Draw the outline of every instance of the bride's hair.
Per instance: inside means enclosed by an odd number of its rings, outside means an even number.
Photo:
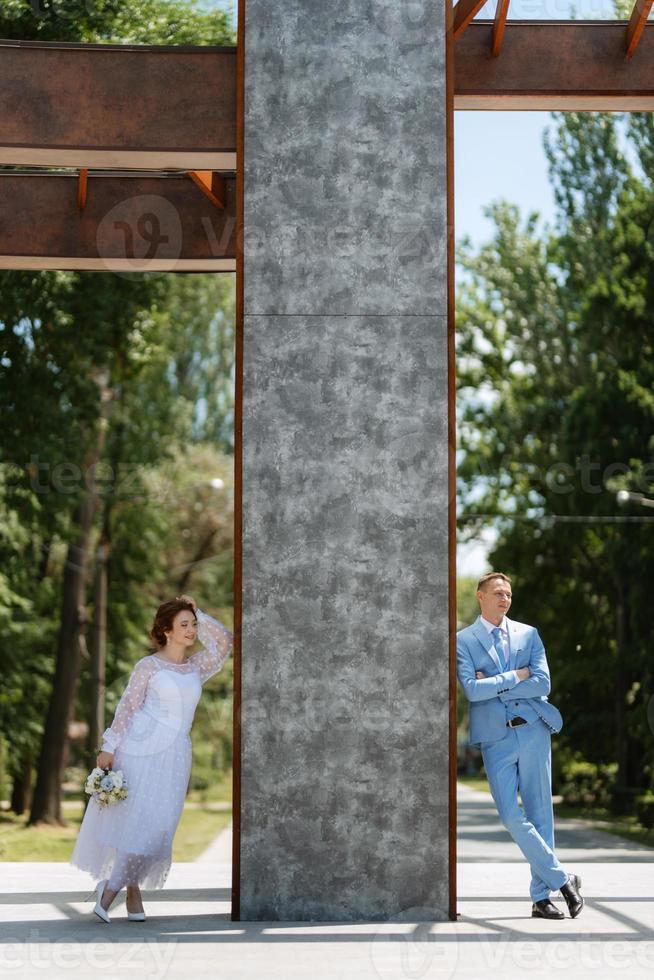
[[[190,611],[195,615],[195,611],[191,603],[184,600],[174,599],[166,601],[159,606],[155,615],[153,625],[149,633],[149,637],[155,648],[149,652],[154,653],[166,646],[167,639],[164,630],[168,630],[172,629],[174,619],[178,612],[186,609]]]

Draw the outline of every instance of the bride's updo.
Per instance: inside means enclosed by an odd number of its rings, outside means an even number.
[[[188,610],[195,615],[195,611],[193,605],[186,601],[178,599],[172,599],[166,601],[159,606],[155,615],[153,625],[149,633],[149,637],[155,648],[151,653],[155,653],[166,646],[167,640],[164,630],[171,630],[176,615],[183,610]]]

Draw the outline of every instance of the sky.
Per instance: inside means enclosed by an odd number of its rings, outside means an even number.
[[[547,174],[547,163],[543,148],[543,130],[552,124],[549,112],[457,111],[455,115],[455,167],[454,180],[455,202],[455,232],[457,239],[466,233],[477,246],[489,238],[492,228],[482,211],[490,202],[502,198],[517,205],[524,219],[529,211],[538,211],[544,222],[554,224],[554,200]],[[615,18],[612,0],[577,0],[576,4],[568,0],[511,0],[508,19],[547,19],[551,20],[584,19],[602,20]],[[485,539],[458,549],[458,573],[464,575],[478,575],[487,569],[486,555],[492,534]],[[206,6],[236,10],[236,0],[203,0]],[[495,0],[483,7],[477,15],[479,19],[493,19],[495,12]]]
[[[554,199],[547,175],[547,163],[542,145],[543,132],[546,126],[552,126],[550,112],[502,112],[456,111],[454,126],[454,149],[455,233],[457,240],[466,232],[476,246],[487,240],[492,233],[492,224],[483,214],[483,208],[492,201],[502,198],[518,205],[523,219],[529,211],[539,211],[544,221],[554,224]],[[494,536],[489,532],[481,540],[457,547],[457,569],[459,575],[480,575],[487,570],[487,553]]]
[[[553,126],[550,112],[456,111],[454,126],[454,149],[455,235],[457,240],[466,233],[477,246],[490,237],[492,226],[482,209],[492,201],[502,198],[517,205],[524,220],[529,211],[539,211],[543,222],[554,225],[554,197],[547,176],[547,162],[543,148],[543,135],[545,128]],[[566,0],[511,0],[510,19],[570,19],[573,5]],[[490,528],[481,539],[457,548],[457,570],[459,575],[478,575],[488,570],[487,555],[494,536]],[[590,2],[575,4],[578,19],[615,19],[612,3]],[[494,17],[495,3],[487,3],[477,16],[483,19]]]

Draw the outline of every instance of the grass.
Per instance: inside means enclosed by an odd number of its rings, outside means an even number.
[[[202,803],[215,802],[232,802],[232,770],[225,771],[217,781],[212,773],[212,781],[206,788],[198,789],[191,789],[187,796],[187,801]]]
[[[0,815],[0,861],[55,861],[68,862],[75,846],[83,811],[81,801],[77,807],[65,807],[65,817],[69,827],[42,826],[26,827],[26,816],[20,816],[4,811]],[[209,804],[194,807],[185,807],[173,841],[173,861],[193,861],[232,820],[231,810],[217,810]]]
[[[654,847],[654,829],[649,829],[640,825],[635,816],[615,816],[606,809],[571,806],[564,803],[556,803],[554,807],[555,815],[562,818],[570,817],[584,820],[591,824],[594,828],[649,847]]]
[[[82,812],[80,803],[79,810],[72,812],[66,810],[66,817],[70,827],[55,827],[47,826],[26,828],[26,817],[3,811],[0,815],[0,861],[67,861],[72,852],[79,827]]]
[[[173,844],[173,861],[194,861],[217,835],[231,823],[232,817],[232,810],[217,811],[207,807],[196,809],[185,808]]]
[[[457,781],[472,789],[481,791],[490,792],[486,777],[481,773],[473,776],[469,775],[460,775],[457,777]]]

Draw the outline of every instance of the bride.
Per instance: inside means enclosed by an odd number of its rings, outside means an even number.
[[[156,649],[136,662],[118,705],[111,726],[104,731],[96,765],[122,771],[128,792],[127,798],[104,808],[92,796],[84,815],[70,863],[97,878],[95,914],[109,924],[108,910],[117,893],[126,886],[128,919],[145,920],[140,888],[155,889],[163,887],[171,865],[173,838],[182,813],[191,771],[192,746],[189,733],[204,682],[221,669],[233,646],[233,635],[223,624],[200,610],[192,597],[183,595],[159,605],[150,634]],[[204,649],[187,658],[184,653],[195,643],[196,634]]]

